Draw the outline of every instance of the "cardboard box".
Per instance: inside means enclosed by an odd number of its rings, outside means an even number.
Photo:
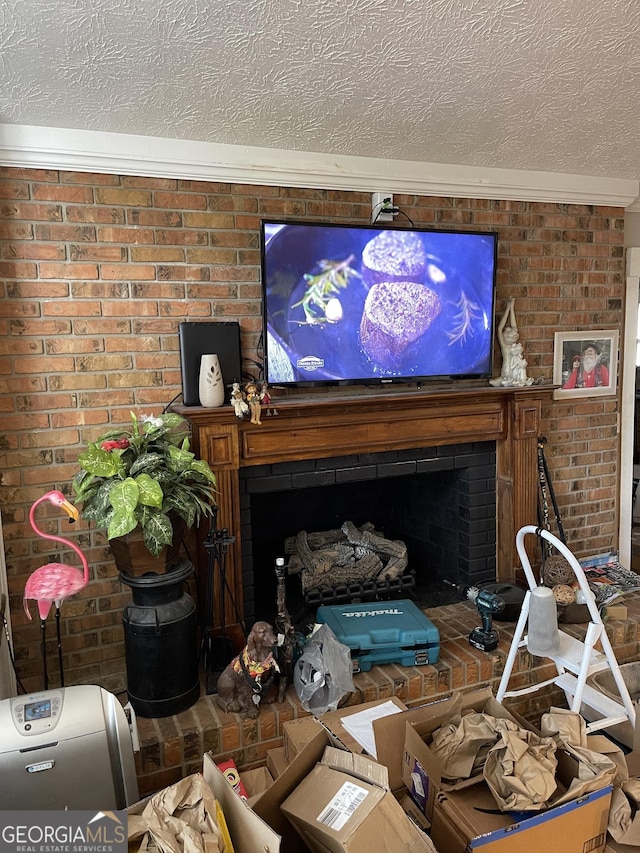
[[[565,853],[599,853],[605,849],[608,815],[612,790],[610,786],[567,803],[516,821],[507,813],[496,813],[496,803],[488,787],[484,782],[461,790],[438,793],[433,814],[431,835],[436,848],[444,853],[463,853],[479,849],[484,853],[540,853],[544,851],[561,851]]]
[[[604,849],[604,853],[638,853],[638,846],[617,843],[609,834],[607,837],[607,843]]]
[[[282,803],[307,775],[321,758],[325,748],[330,742],[328,733],[323,727],[318,726],[315,735],[302,751],[298,754],[279,777],[265,790],[251,800],[251,811],[259,817],[281,837],[282,850],[288,853],[308,853],[308,849],[295,829],[282,812],[280,807]],[[204,759],[205,769],[215,764],[210,754],[205,754]],[[236,853],[245,853],[244,847],[236,848]],[[230,786],[226,782],[232,794],[237,797]]]
[[[408,794],[403,794],[399,800],[400,804],[407,816],[424,832],[430,834],[431,828],[431,823],[424,813],[419,808],[413,800]]]
[[[204,779],[221,806],[230,836],[236,851],[243,851],[243,853],[278,853],[281,849],[281,840],[279,834],[253,812],[246,802],[238,796],[213,761],[205,756],[203,772]],[[145,804],[152,798],[149,797],[127,810],[129,814],[141,814]]]
[[[404,737],[404,749],[402,757],[402,779],[412,797],[430,820],[432,817],[436,794],[441,790],[447,791],[469,786],[482,779],[482,775],[456,783],[443,782],[439,763],[429,746],[433,732],[441,726],[443,722],[459,704],[462,711],[471,711],[484,712],[499,718],[506,718],[526,729],[531,729],[530,725],[518,715],[511,713],[494,698],[490,687],[467,694],[455,694],[447,699],[414,709],[411,716],[401,715],[406,717]]]
[[[266,766],[274,779],[278,778],[284,771],[288,765],[288,763],[284,746],[280,747],[274,748],[267,752]]]
[[[319,722],[329,731],[336,746],[345,748],[350,751],[358,754],[365,752],[363,746],[357,741],[352,736],[344,727],[342,720],[350,716],[373,709],[389,702],[403,712],[407,711],[407,706],[396,695],[388,698],[375,700],[370,702],[338,709],[334,711],[327,712],[319,718]],[[379,721],[375,721],[373,725],[373,732],[377,758],[380,763],[379,753],[381,745],[376,734],[376,726]],[[394,714],[393,717],[403,716],[400,714]],[[387,730],[381,737],[385,738]]]
[[[320,727],[324,727],[331,735],[337,745],[356,753],[363,753],[363,748],[344,728],[341,721],[346,717],[375,707],[390,702],[402,711],[407,711],[407,706],[397,697],[393,696],[387,699],[374,700],[370,702],[329,711],[317,718],[313,716],[308,716],[285,722],[283,726],[283,743],[286,760],[290,761],[298,755],[312,739]]]
[[[325,751],[322,759],[282,804],[282,810],[296,827],[312,853],[406,853],[436,853],[430,840],[407,816],[389,788],[387,770],[370,758],[329,747]]]
[[[322,717],[322,723],[312,716],[286,722],[283,727],[284,742],[293,758],[288,758],[285,754],[286,765],[267,789],[250,800],[251,807],[264,821],[282,836],[282,848],[289,853],[309,853],[299,835],[281,811],[280,807],[283,802],[321,758],[325,747],[331,744],[345,749],[350,746],[361,752],[361,748],[340,725],[341,718],[378,704],[383,700],[374,702],[329,712]],[[399,699],[393,699],[394,703],[401,709],[407,708]]]
[[[604,849],[605,853],[638,853],[638,846],[618,843],[608,834],[606,845]]]
[[[307,716],[288,721],[283,724],[283,745],[287,761],[291,762],[315,736],[321,727],[317,720],[314,716]]]
[[[239,775],[243,783],[247,796],[247,800],[250,805],[273,784],[274,778],[266,766],[262,766],[252,770],[244,771]]]

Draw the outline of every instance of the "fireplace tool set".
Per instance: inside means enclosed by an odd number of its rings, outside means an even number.
[[[227,528],[217,529],[217,507],[213,507],[209,532],[204,546],[207,551],[207,580],[201,626],[202,642],[202,654],[207,675],[207,695],[215,692],[218,677],[235,655],[234,645],[226,633],[225,597],[228,593],[240,624],[245,625],[239,613],[226,573],[226,558],[229,546],[235,542],[235,537],[230,536]],[[219,636],[213,636],[214,620],[214,592],[216,567],[219,575],[219,590],[221,598],[221,623]]]
[[[229,546],[236,541],[226,528],[217,529],[217,508],[213,507],[209,532],[204,546],[208,553],[206,591],[201,623],[202,643],[201,653],[207,675],[207,694],[217,693],[217,679],[236,655],[234,645],[226,632],[225,607],[225,596],[229,595],[239,624],[245,634],[244,620],[240,614],[226,574],[226,558]],[[277,586],[276,600],[277,612],[274,626],[277,634],[277,643],[274,649],[279,671],[279,701],[283,701],[287,684],[291,681],[294,663],[301,650],[301,639],[292,622],[286,603],[286,571],[284,558],[278,557],[275,562],[275,570]],[[213,637],[214,621],[214,597],[216,568],[219,576],[219,590],[221,597],[221,619],[220,634]]]

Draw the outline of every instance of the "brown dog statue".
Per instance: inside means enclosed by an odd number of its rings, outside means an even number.
[[[259,621],[254,624],[249,636],[246,645],[240,654],[236,656],[220,675],[217,684],[217,704],[226,712],[240,712],[250,718],[258,717],[259,704],[267,687],[271,684],[277,665],[272,651],[277,641],[273,629],[267,622]]]

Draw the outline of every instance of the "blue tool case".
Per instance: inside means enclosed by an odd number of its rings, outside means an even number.
[[[333,631],[339,641],[350,648],[354,672],[367,672],[375,665],[387,663],[397,663],[404,666],[435,664],[439,657],[439,631],[426,615],[410,599],[385,602],[371,602],[351,605],[321,606],[317,609],[316,622],[327,624]]]

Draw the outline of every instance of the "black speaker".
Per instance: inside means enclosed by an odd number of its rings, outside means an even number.
[[[185,406],[199,406],[199,376],[201,355],[212,353],[218,354],[223,379],[225,386],[225,401],[229,403],[232,383],[242,381],[240,338],[240,328],[238,322],[184,322],[179,324],[179,339],[182,377],[183,401]]]

